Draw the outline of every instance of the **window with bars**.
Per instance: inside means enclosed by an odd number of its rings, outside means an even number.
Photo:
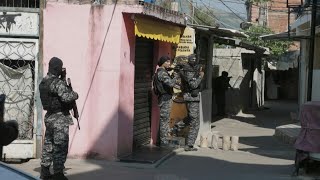
[[[33,138],[34,122],[34,113],[35,107],[34,102],[34,94],[36,74],[35,66],[37,62],[37,56],[38,52],[37,47],[37,42],[30,40],[29,42],[25,41],[22,42],[13,40],[9,41],[3,38],[0,41],[0,94],[5,94],[6,98],[4,116],[4,120],[16,120],[19,125],[19,133],[18,140],[30,140]]]
[[[12,7],[29,8],[39,8],[40,2],[40,0],[0,0],[0,7]]]

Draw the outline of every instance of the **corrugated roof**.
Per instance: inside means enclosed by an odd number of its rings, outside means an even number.
[[[289,32],[291,33],[285,32],[281,32],[281,33],[265,35],[259,37],[263,40],[297,40],[306,39],[310,38],[310,36],[304,35],[296,35],[296,33],[294,32]]]
[[[198,25],[192,24],[188,24],[188,26],[198,29],[200,29],[206,31],[210,31],[220,36],[225,37],[238,37],[245,38],[249,37],[248,35],[240,31],[234,29],[222,28],[215,27],[211,26]]]
[[[196,25],[192,24],[193,25],[187,25],[190,26],[197,30],[204,31],[213,35],[213,39],[214,38],[216,43],[231,45],[237,47],[246,48],[244,49],[252,50],[258,53],[264,54],[268,54],[267,49],[263,47],[257,46],[243,41],[239,39],[233,38],[236,37],[245,38],[250,37],[244,33],[234,29],[219,28],[207,26],[200,25]]]
[[[214,35],[215,42],[222,44],[232,45],[232,46],[244,48],[250,50],[252,50],[258,53],[265,54],[269,54],[269,53],[266,48],[254,45],[251,44],[243,41],[239,39],[235,39],[231,38],[221,37]]]

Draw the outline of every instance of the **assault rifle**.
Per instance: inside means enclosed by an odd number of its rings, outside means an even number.
[[[78,117],[79,119],[79,114],[76,102],[75,100],[72,104],[73,115],[75,119],[76,117],[77,121],[77,122],[79,130],[80,130],[79,120]],[[70,78],[68,78],[67,81],[67,83],[71,90],[73,90]]]

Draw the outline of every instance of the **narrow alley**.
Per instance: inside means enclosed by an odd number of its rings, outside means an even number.
[[[29,174],[31,179],[40,179],[101,180],[242,180],[320,180],[320,80],[320,40],[319,1],[287,0],[188,0],[184,1],[164,0],[0,0],[0,141],[0,180],[20,179],[12,176]]]
[[[231,179],[264,179],[268,180],[287,179],[313,179],[305,176],[293,177],[291,175],[294,169],[294,161],[295,151],[293,147],[282,142],[273,136],[276,127],[284,124],[295,123],[290,116],[290,112],[297,112],[297,105],[295,102],[281,101],[271,101],[267,102],[262,110],[256,110],[249,113],[218,120],[212,123],[213,131],[218,131],[222,135],[235,135],[239,136],[239,151],[227,151],[202,148],[195,152],[180,152],[165,161],[155,168],[149,167],[146,165],[125,167],[129,164],[114,162],[109,162],[101,160],[84,160],[68,159],[66,165],[66,175],[71,180],[94,179],[107,179],[120,180],[124,179],[155,180],[190,180]],[[16,164],[15,166],[38,177],[40,168],[39,160],[35,159],[23,164]]]

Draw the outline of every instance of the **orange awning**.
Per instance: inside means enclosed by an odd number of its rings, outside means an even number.
[[[135,17],[135,35],[139,37],[143,37],[156,40],[168,42],[178,44],[180,40],[181,30],[181,28],[173,25],[162,23],[163,22],[151,20],[139,17]]]

